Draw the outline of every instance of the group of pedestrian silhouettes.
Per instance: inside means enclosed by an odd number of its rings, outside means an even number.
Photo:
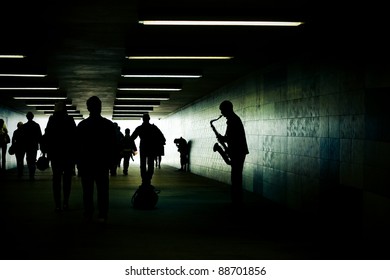
[[[8,135],[8,131],[6,127],[5,123],[3,119],[0,120],[1,133],[0,134],[0,142],[2,153],[1,169],[4,173],[6,169],[6,159],[7,145],[11,144],[9,151],[10,154],[15,154],[17,165],[17,170],[19,178],[23,175],[24,162],[24,158],[26,158],[29,174],[30,181],[35,179],[36,163],[37,154],[42,137],[42,133],[39,124],[34,121],[34,115],[31,111],[26,114],[27,122],[25,123],[19,122],[17,125],[17,129],[13,132],[12,138]]]
[[[97,222],[105,223],[108,217],[109,203],[109,176],[114,176],[122,158],[123,158],[123,174],[128,175],[129,161],[139,152],[134,141],[139,137],[140,174],[142,179],[142,186],[151,186],[156,160],[156,167],[160,167],[161,160],[166,142],[164,135],[156,125],[150,123],[150,114],[143,114],[142,123],[130,135],[130,129],[126,128],[124,136],[120,131],[119,125],[101,115],[102,104],[100,99],[96,96],[92,96],[86,101],[89,117],[76,124],[72,116],[67,114],[65,102],[59,102],[55,104],[54,113],[50,116],[43,135],[39,124],[34,121],[33,112],[26,113],[27,123],[19,122],[10,142],[17,161],[17,173],[19,177],[23,177],[24,157],[26,157],[30,181],[35,179],[36,161],[38,150],[51,162],[53,195],[56,212],[68,211],[72,179],[76,167],[81,181],[83,192],[84,220],[88,223],[92,221],[95,213],[94,196],[95,185],[97,192]],[[241,120],[233,111],[233,107],[230,101],[225,101],[220,105],[221,113],[228,119],[226,136],[218,135],[219,139],[228,143],[231,152],[232,166],[232,203],[242,203],[242,173],[245,156],[248,152],[244,130]],[[181,137],[174,140],[180,154],[181,171],[188,171],[188,142]],[[4,122],[0,118],[0,142],[2,150],[2,158],[5,158],[5,150],[8,144],[5,136],[8,132]],[[2,169],[5,169],[5,159],[2,162]]]

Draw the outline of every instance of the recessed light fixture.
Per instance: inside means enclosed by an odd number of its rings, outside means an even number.
[[[61,101],[66,103],[66,106],[73,106],[72,104],[72,100],[68,99],[64,101],[61,96],[61,99],[58,98],[57,100],[53,99],[54,100],[41,100],[37,99],[31,100],[26,101],[26,106],[33,107],[41,106],[50,107],[54,107],[56,102],[57,102]]]
[[[72,113],[72,115],[76,114],[79,115],[80,113],[80,111],[78,110],[67,110],[67,114],[71,115]],[[45,115],[46,114],[52,114],[56,111],[54,109],[52,110],[38,110],[37,108],[37,111],[43,111]]]
[[[29,77],[38,78],[45,77],[48,75],[42,74],[0,74],[0,77]]]
[[[146,111],[143,111],[139,112],[115,112],[114,111],[113,116],[142,116],[142,114],[147,113]]]
[[[17,100],[49,100],[67,99],[67,97],[49,96],[14,96],[13,98]]]
[[[116,100],[120,101],[121,100],[137,100],[141,101],[145,100],[150,101],[157,100],[161,101],[164,100],[168,100],[170,99],[170,95],[168,94],[117,94],[116,96]]]
[[[138,107],[136,108],[148,106],[152,107],[156,107],[160,106],[160,101],[153,101],[136,100],[132,101],[120,100],[116,100],[114,103],[114,107]]]
[[[50,104],[44,104],[36,102],[32,103],[26,104],[26,106],[31,107],[35,107],[39,108],[37,107],[44,108],[42,107],[49,108],[54,107],[55,105],[54,103]],[[69,108],[75,105],[67,104],[66,103],[66,107]]]
[[[23,55],[14,55],[10,54],[6,55],[3,54],[2,56],[0,53],[0,59],[4,58],[6,59],[10,59],[8,58],[13,59],[18,59],[25,58],[25,56]]]
[[[152,106],[135,107],[127,106],[120,106],[114,105],[114,106],[113,110],[119,112],[140,112],[149,111],[153,111],[154,107]]]
[[[42,106],[37,106],[34,108],[38,111],[53,111],[54,113],[54,107],[55,107],[54,105],[50,106],[47,106],[43,105],[45,106],[40,105]],[[73,112],[77,111],[76,106],[72,105],[68,106],[66,106],[67,113],[68,112]]]
[[[120,91],[179,91],[183,90],[181,88],[169,87],[122,87],[117,89]]]
[[[138,120],[142,118],[142,116],[131,117],[127,117],[119,116],[121,117],[114,116],[113,115],[112,120],[127,120],[125,121],[134,120]]]
[[[57,90],[60,88],[56,87],[0,87],[0,90]]]
[[[145,20],[143,21],[139,21],[140,24],[147,25],[179,25],[184,26],[182,25],[201,26],[277,26],[275,27],[282,26],[298,26],[304,23],[303,22],[287,21],[216,21],[194,20]]]
[[[122,77],[127,78],[199,78],[203,76],[199,74],[198,74],[123,74]]]
[[[126,105],[114,105],[114,111],[141,111],[139,110],[146,111],[153,111],[153,108],[156,107],[160,106],[160,102],[158,101],[151,101],[141,105],[139,105],[130,103]]]
[[[120,96],[118,97],[117,95],[116,100],[156,100],[160,101],[169,100],[170,98],[166,96],[160,96],[162,97],[154,96]]]
[[[136,60],[163,60],[161,59],[173,60],[177,59],[178,60],[226,60],[234,58],[231,56],[194,56],[196,55],[190,56],[168,56],[158,55],[152,56],[154,55],[150,55],[148,56],[126,56],[126,58],[132,60],[132,59]]]
[[[115,111],[114,109],[113,114],[118,115],[125,115],[134,114],[132,115],[137,114],[141,114],[149,112],[152,112],[150,111],[141,111],[143,110],[137,111]]]

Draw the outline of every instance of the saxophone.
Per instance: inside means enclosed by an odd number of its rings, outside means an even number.
[[[219,140],[218,137],[219,134],[213,124],[213,122],[217,121],[218,120],[223,116],[221,114],[219,117],[210,121],[210,125],[214,132],[217,137],[218,141],[221,145],[220,145],[217,143],[214,144],[213,151],[216,152],[217,150],[224,160],[226,164],[231,165],[231,160],[229,156],[227,151],[228,149],[225,143]]]

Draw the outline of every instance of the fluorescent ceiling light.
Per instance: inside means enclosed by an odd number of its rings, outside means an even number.
[[[39,78],[41,77],[45,77],[48,75],[42,74],[0,74],[0,77],[35,77]]]
[[[118,114],[119,116],[119,114],[123,115],[126,114],[124,115],[133,114],[138,114],[147,112],[151,112],[154,110],[141,110],[133,111],[125,110],[121,111],[115,110],[113,112],[114,114]]]
[[[134,59],[145,60],[152,59],[150,60],[157,59],[163,59],[174,60],[172,59],[184,60],[188,59],[189,60],[222,60],[231,59],[234,57],[230,56],[126,56],[127,59]]]
[[[64,102],[62,98],[63,97],[59,98],[57,99],[59,100],[42,100],[36,99],[32,101],[26,101],[26,106],[33,107],[39,106],[54,107],[56,102],[60,101]],[[73,106],[71,100],[69,100],[69,99],[65,101],[67,107],[68,106]]]
[[[143,116],[133,117],[122,117],[124,116],[118,117],[114,116],[113,115],[112,120],[138,120]]]
[[[298,26],[304,23],[303,22],[283,21],[214,21],[192,20],[143,20],[138,22],[145,25],[186,25],[207,26]]]
[[[123,74],[122,77],[129,78],[199,78],[203,75],[195,74]]]
[[[12,98],[19,100],[34,100],[38,99],[47,100],[54,100],[63,99],[67,99],[67,97],[50,96],[17,96]]]
[[[129,96],[125,97],[116,97],[116,100],[168,100],[171,98],[167,97],[158,97],[154,96],[152,97],[144,96],[146,97],[138,96]]]
[[[18,59],[23,58],[26,56],[22,55],[0,55],[0,58],[5,58]]]
[[[166,87],[168,88],[159,87],[153,88],[155,87],[124,87],[122,88],[118,88],[118,90],[123,91],[180,91],[183,89],[179,88],[172,88]]]
[[[137,107],[127,106],[120,106],[114,105],[114,111],[128,111],[132,112],[145,111],[153,111],[153,106],[142,106]]]
[[[130,94],[132,95],[117,94],[116,99],[116,100],[120,101],[121,100],[129,100],[148,101],[150,102],[154,100],[169,100],[170,97],[169,94]]]
[[[57,90],[60,88],[54,87],[0,87],[0,90]]]
[[[55,108],[54,110],[54,105],[50,106],[51,107],[47,106],[36,106],[35,110],[36,109],[38,111],[52,111],[54,112]],[[78,112],[80,111],[76,109],[76,106],[71,105],[66,107],[67,112],[73,112],[78,111]]]
[[[69,112],[67,113],[70,117],[71,115],[74,118],[78,118],[76,119],[83,118],[83,115],[79,112]],[[46,115],[52,115],[53,113],[54,112],[45,111],[47,112],[42,112]]]
[[[46,114],[51,114],[55,112],[55,110],[54,109],[50,110],[44,109],[46,110],[37,109],[37,111],[43,111],[45,115]],[[75,110],[77,109],[71,110],[68,109],[67,112],[69,114],[80,114],[80,110]]]
[[[143,104],[134,104],[130,103],[126,105],[114,105],[114,111],[118,110],[119,111],[124,111],[128,110],[133,111],[139,110],[146,111],[153,111],[153,107],[157,107],[160,106],[160,102],[158,101],[153,101]],[[156,102],[158,103],[155,103]]]
[[[160,103],[159,101],[115,101],[114,104],[114,106],[129,106],[133,107],[146,106],[150,106],[157,107],[161,104]]]
[[[26,104],[26,106],[31,107],[54,107],[55,105],[54,103],[50,104],[44,104],[36,102],[34,103]],[[71,107],[74,105],[70,104],[66,104],[66,107]]]
[[[142,114],[147,113],[146,111],[142,111],[140,112],[133,112],[135,113],[129,112],[115,112],[114,111],[113,116],[136,116],[141,115],[142,117]]]

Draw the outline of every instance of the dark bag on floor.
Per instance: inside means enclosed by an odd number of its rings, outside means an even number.
[[[132,197],[132,200],[131,200],[133,207],[137,209],[141,209],[145,210],[154,209],[158,201],[158,195],[160,192],[160,190],[155,189],[155,187],[151,185],[147,186],[145,186],[141,185],[135,192]]]

